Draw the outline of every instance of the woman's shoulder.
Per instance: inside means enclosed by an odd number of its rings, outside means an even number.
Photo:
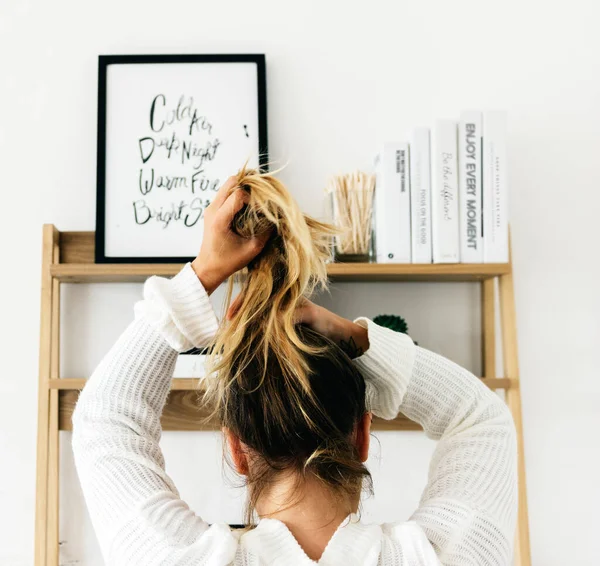
[[[433,547],[421,527],[414,521],[406,521],[402,522],[385,523],[381,525],[382,533],[382,554],[384,557],[386,553],[400,554],[404,560],[403,564],[414,564],[432,566],[441,565]]]

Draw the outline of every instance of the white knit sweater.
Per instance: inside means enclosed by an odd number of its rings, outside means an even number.
[[[106,564],[113,566],[194,565],[313,565],[282,521],[262,518],[256,528],[241,535],[223,524],[208,525],[180,499],[176,487],[166,473],[159,442],[161,435],[160,415],[165,404],[178,351],[204,345],[217,329],[217,320],[205,291],[189,264],[172,280],[154,277],[145,282],[144,299],[135,305],[135,318],[96,369],[82,393],[73,416],[73,447],[77,469],[87,504]],[[449,360],[414,345],[410,338],[377,325],[364,317],[355,321],[368,328],[369,350],[354,361],[367,382],[368,403],[375,414],[391,419],[401,412],[422,425],[428,437],[438,440],[419,507],[408,521],[381,525],[364,524],[351,514],[338,528],[318,563],[322,565],[452,565],[503,566],[511,563],[517,501],[516,440],[512,418],[504,403],[475,377]]]

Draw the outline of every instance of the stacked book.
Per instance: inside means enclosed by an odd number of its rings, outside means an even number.
[[[173,375],[174,378],[199,378],[204,377],[206,373],[205,368],[206,353],[205,349],[199,349],[195,348],[193,349],[178,355]]]
[[[502,111],[466,111],[461,113],[460,120],[437,120],[433,128],[416,128],[407,141],[385,144],[375,159],[376,176],[374,228],[374,241],[377,263],[504,263],[509,261],[507,188],[506,173],[506,113]]]

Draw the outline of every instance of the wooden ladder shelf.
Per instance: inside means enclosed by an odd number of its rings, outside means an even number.
[[[46,224],[43,229],[40,351],[39,364],[39,402],[36,487],[35,566],[59,566],[59,430],[71,430],[71,417],[79,392],[85,385],[85,378],[60,378],[59,373],[60,316],[60,283],[119,282],[143,281],[150,275],[173,276],[181,269],[182,265],[166,264],[94,264],[94,232],[60,232],[52,225]],[[515,551],[515,566],[531,566],[520,393],[512,264],[335,264],[328,265],[329,277],[335,281],[453,281],[480,282],[482,289],[482,335],[483,383],[493,389],[505,389],[507,403],[514,418],[518,439],[519,507]],[[162,418],[164,430],[218,430],[216,425],[204,425],[196,404],[198,380],[181,378],[173,380],[169,397]],[[496,377],[495,318],[495,279],[498,283],[505,378]],[[374,419],[373,428],[377,430],[419,430],[420,426],[402,416],[390,421]]]

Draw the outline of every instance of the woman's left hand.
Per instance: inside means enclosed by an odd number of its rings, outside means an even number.
[[[193,269],[209,295],[224,281],[231,275],[246,266],[262,250],[271,233],[267,233],[248,239],[235,234],[231,229],[231,223],[235,214],[248,202],[249,195],[244,191],[236,187],[237,179],[231,176],[226,183],[220,188],[215,197],[204,213],[204,232],[200,252],[192,263]]]
[[[303,296],[299,301],[294,314],[294,324],[304,324],[338,344],[352,359],[360,356],[369,349],[368,329],[352,321],[344,318],[313,302]],[[226,320],[232,320],[237,313],[242,303],[242,297],[240,293],[229,307],[226,316]]]

